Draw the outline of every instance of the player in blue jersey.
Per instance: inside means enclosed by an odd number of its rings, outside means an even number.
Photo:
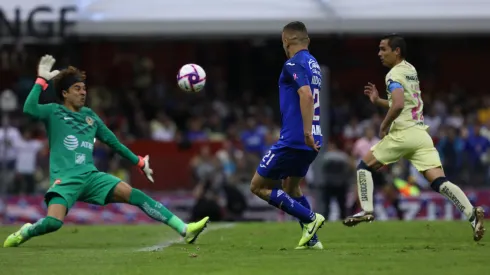
[[[306,174],[310,165],[316,157],[322,142],[322,137],[320,125],[320,109],[319,94],[321,86],[321,71],[316,59],[308,52],[309,39],[306,27],[303,23],[295,21],[288,24],[283,28],[282,37],[283,46],[288,59],[283,66],[279,81],[279,92],[282,126],[279,139],[263,157],[251,182],[251,191],[256,195],[270,204],[297,218],[302,226],[303,232],[297,249],[323,249],[322,245],[318,240],[316,233],[326,220],[322,215],[313,212],[307,200],[303,195],[299,186],[300,181]],[[282,180],[282,188],[278,187],[278,180]]]

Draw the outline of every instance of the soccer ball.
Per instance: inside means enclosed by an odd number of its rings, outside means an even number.
[[[183,91],[190,92],[197,92],[201,91],[204,87],[206,82],[206,74],[202,67],[196,64],[186,64],[180,68],[177,78],[178,85]]]

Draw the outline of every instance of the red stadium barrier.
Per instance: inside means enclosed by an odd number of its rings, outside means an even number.
[[[188,189],[192,187],[192,172],[190,166],[190,162],[193,157],[199,153],[201,147],[208,145],[213,153],[220,149],[222,144],[221,142],[195,142],[188,148],[181,148],[176,142],[160,142],[148,140],[138,140],[128,146],[135,153],[143,156],[150,155],[150,165],[154,172],[154,184],[149,183],[145,177],[139,172],[137,168],[132,169],[131,174],[131,185],[138,188],[148,190],[166,190]]]

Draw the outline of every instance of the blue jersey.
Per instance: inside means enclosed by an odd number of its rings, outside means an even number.
[[[314,150],[305,144],[302,115],[301,113],[300,102],[298,91],[300,87],[308,85],[311,89],[314,102],[314,114],[311,132],[316,142],[318,141],[320,146],[322,145],[322,135],[320,125],[320,103],[319,98],[321,87],[321,69],[315,58],[310,54],[308,50],[301,50],[288,60],[284,64],[279,80],[279,91],[282,126],[279,140],[275,146],[276,148],[287,147],[306,150]]]

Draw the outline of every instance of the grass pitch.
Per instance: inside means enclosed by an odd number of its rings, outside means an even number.
[[[293,249],[301,237],[298,223],[252,223],[240,224],[230,227],[215,223],[210,225],[209,230],[199,238],[195,246],[175,242],[179,237],[164,225],[102,226],[66,226],[56,233],[33,239],[18,248],[0,249],[0,273],[11,275],[31,274],[42,275],[100,275],[158,274],[181,275],[228,275],[271,275],[326,274],[330,275],[407,274],[413,275],[488,274],[490,249],[489,241],[485,238],[479,243],[473,242],[470,225],[464,222],[376,222],[369,224],[362,224],[354,228],[347,228],[339,223],[328,223],[318,232],[326,251],[298,251]],[[0,238],[5,238],[19,227],[0,227]]]

